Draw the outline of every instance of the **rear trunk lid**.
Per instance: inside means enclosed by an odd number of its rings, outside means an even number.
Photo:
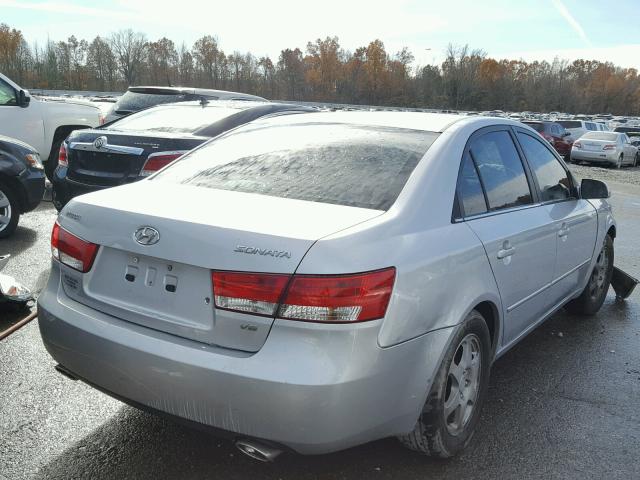
[[[89,185],[104,187],[117,186],[139,180],[141,171],[149,156],[154,153],[173,151],[189,151],[209,138],[172,135],[154,135],[130,133],[117,133],[107,130],[78,131],[71,137],[67,145],[67,155],[68,163],[67,176],[70,180]]]
[[[195,187],[161,182],[145,181],[135,186],[130,185],[78,197],[67,205],[60,216],[61,226],[81,238],[101,245],[92,270],[84,275],[63,267],[63,285],[68,295],[81,303],[130,322],[197,341],[252,352],[258,351],[267,337],[274,319],[214,309],[211,270],[223,270],[293,274],[305,254],[317,239],[379,216],[383,211]],[[153,245],[142,245],[135,240],[135,232],[142,227],[151,227],[159,233],[159,240]]]

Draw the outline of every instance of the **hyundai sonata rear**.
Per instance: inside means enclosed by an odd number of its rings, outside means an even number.
[[[242,451],[263,458],[273,457],[273,449],[289,448],[302,453],[324,453],[395,435],[414,450],[447,458],[461,450],[472,437],[487,390],[491,361],[571,299],[575,309],[595,313],[604,300],[613,264],[613,221],[605,200],[598,200],[601,213],[587,200],[577,197],[577,186],[556,153],[529,128],[511,120],[400,112],[322,112],[261,119],[217,137],[141,182],[77,197],[62,210],[52,235],[52,272],[47,286],[39,299],[39,326],[46,347],[64,372],[137,406],[232,433]]]

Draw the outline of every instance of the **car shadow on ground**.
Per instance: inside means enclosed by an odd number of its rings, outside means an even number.
[[[259,463],[239,453],[229,440],[216,438],[126,406],[88,435],[38,470],[38,477],[44,479],[88,478],[97,479],[128,478],[179,479],[212,478],[263,478],[267,479],[356,478],[566,478],[584,475],[599,479],[599,468],[617,461],[622,467],[617,473],[624,475],[625,463],[631,452],[623,448],[617,452],[607,451],[605,438],[629,420],[629,412],[621,408],[624,397],[610,398],[608,393],[584,389],[584,384],[606,376],[615,367],[609,362],[616,340],[616,328],[637,320],[637,306],[615,302],[611,294],[601,313],[595,317],[581,318],[559,313],[531,334],[494,364],[487,401],[475,436],[461,456],[448,460],[434,460],[406,450],[394,439],[387,439],[328,455],[308,456],[285,453],[272,464]],[[544,458],[531,455],[531,451],[544,452]]]
[[[36,243],[38,231],[28,227],[25,227],[19,224],[15,232],[8,239],[0,239],[0,255],[4,255],[8,254],[15,256],[29,248]]]

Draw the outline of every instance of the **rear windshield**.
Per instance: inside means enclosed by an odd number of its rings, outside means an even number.
[[[197,100],[200,96],[180,92],[168,93],[167,89],[163,93],[145,93],[128,91],[121,97],[118,100],[114,106],[114,111],[119,114],[128,114],[134,112],[160,104],[182,102],[180,101]],[[207,98],[217,98],[208,95]]]
[[[249,126],[218,139],[187,155],[156,176],[155,180],[226,190],[387,211],[394,202],[417,164],[439,134],[417,130],[341,124],[306,123],[302,124],[269,126]]]
[[[539,132],[544,132],[544,124],[536,122],[524,122],[525,124],[529,126],[535,130]]]
[[[588,132],[581,138],[586,139],[598,140],[609,141],[617,141],[618,136],[616,133],[604,132],[599,132],[595,131],[593,132]]]
[[[190,133],[239,112],[241,109],[211,106],[200,106],[174,105],[148,109],[122,118],[108,125],[104,129],[122,131],[143,131],[177,133]]]
[[[564,127],[565,128],[581,128],[583,124],[579,121],[558,121],[555,123],[558,123]]]

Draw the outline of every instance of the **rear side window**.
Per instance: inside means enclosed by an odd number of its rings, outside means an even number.
[[[469,154],[465,154],[457,185],[458,197],[462,205],[463,211],[465,216],[480,214],[487,212],[487,207],[481,183],[475,166]]]
[[[571,195],[571,183],[565,170],[552,152],[540,141],[530,135],[518,132],[518,138],[533,174],[536,179],[541,192],[541,201],[554,201],[568,199]]]
[[[557,122],[565,128],[581,128],[582,126],[581,122],[579,121],[559,121]]]
[[[185,156],[156,176],[154,180],[279,197],[381,210],[387,210],[395,201],[417,164],[437,137],[438,133],[406,129],[330,123],[302,123],[271,125],[262,123],[245,126],[206,145]]]
[[[519,206],[532,203],[532,197],[522,162],[510,135],[507,131],[495,131],[484,134],[473,140],[470,147],[470,153],[476,165],[481,179],[485,189],[490,210],[495,210]]]
[[[544,124],[537,122],[524,122],[525,124],[529,126],[535,130],[539,132],[544,132]]]

